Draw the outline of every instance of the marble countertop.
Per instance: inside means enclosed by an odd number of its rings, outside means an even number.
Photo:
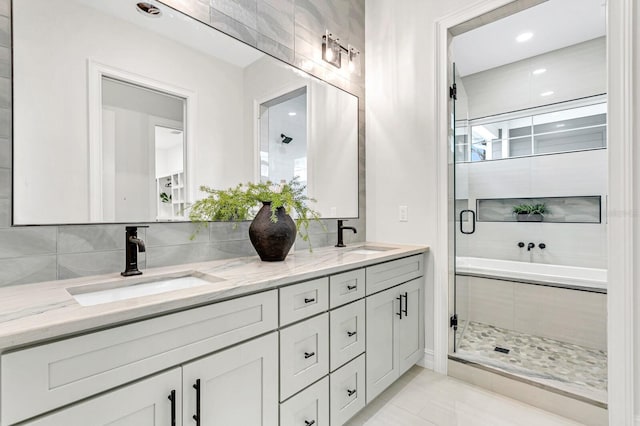
[[[0,352],[18,347],[152,317],[246,294],[277,288],[281,286],[426,252],[429,247],[367,242],[344,248],[331,247],[292,253],[282,262],[262,262],[255,256],[181,265],[143,270],[145,280],[194,273],[216,277],[219,281],[199,286],[91,306],[81,306],[74,298],[71,293],[96,287],[126,285],[141,277],[123,277],[118,273],[96,276],[12,286],[0,288]],[[383,247],[387,250],[360,254],[356,251],[364,247]]]

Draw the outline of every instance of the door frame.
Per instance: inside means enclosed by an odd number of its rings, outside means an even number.
[[[90,222],[103,222],[102,175],[102,79],[105,77],[144,87],[184,99],[183,124],[185,151],[184,157],[185,167],[185,176],[193,177],[195,158],[196,160],[194,130],[196,125],[197,107],[198,102],[196,92],[165,82],[160,81],[100,62],[92,58],[87,58],[88,147],[89,173],[89,202]],[[185,200],[190,201],[196,189],[191,182],[195,179],[185,179],[186,183],[185,190]]]
[[[634,218],[634,202],[638,203],[633,177],[640,172],[640,165],[634,164],[633,138],[638,134],[634,122],[634,71],[637,66],[634,51],[634,30],[636,22],[634,0],[607,1],[607,60],[608,124],[607,128],[608,154],[608,282],[616,284],[608,287],[607,307],[608,359],[608,397],[609,425],[640,425],[640,417],[636,418],[634,412],[635,348],[634,305],[637,296],[634,290],[634,277],[638,276],[640,267],[634,264],[634,242],[639,229]],[[449,240],[452,227],[449,194],[451,184],[449,174],[451,155],[448,144],[438,142],[436,146],[437,164],[437,232],[434,254],[434,371],[446,374],[449,348],[449,281],[454,269],[453,243]],[[511,0],[489,0],[479,2],[443,17],[435,22],[435,112],[434,141],[449,141],[449,96],[448,89],[450,28],[512,2]]]

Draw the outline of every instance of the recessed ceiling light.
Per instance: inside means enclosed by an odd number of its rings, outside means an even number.
[[[298,114],[295,112],[289,112],[288,115],[291,116],[295,116]]]
[[[540,96],[546,97],[547,96],[553,95],[555,93],[552,91],[545,91],[540,94]]]
[[[147,2],[140,2],[136,4],[137,11],[146,16],[153,17],[157,18],[161,16],[162,12],[159,8],[152,4]]]
[[[557,124],[556,127],[559,128],[565,127],[565,124],[563,123],[559,123],[561,124]]]
[[[529,40],[533,37],[533,33],[529,32],[525,32],[517,36],[516,39],[517,42],[524,42]]]
[[[541,74],[546,72],[546,68],[541,68],[534,70],[532,73],[532,74],[537,75]]]

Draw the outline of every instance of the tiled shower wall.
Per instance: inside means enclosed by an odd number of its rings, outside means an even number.
[[[365,241],[364,124],[364,0],[164,0],[163,2],[291,64],[296,65],[360,97],[359,126],[359,219],[349,222],[359,230],[356,235],[345,233],[346,242]],[[0,286],[115,272],[124,269],[124,225],[79,225],[11,227],[11,173],[12,161],[10,29],[11,15],[11,0],[0,0]],[[139,234],[146,241],[147,251],[140,258],[143,267],[153,267],[241,256],[256,255],[248,239],[248,223],[241,223],[236,230],[230,223],[214,223],[197,233],[194,239],[190,240],[195,228],[191,223],[152,223]],[[338,34],[345,43],[351,43],[362,51],[363,75],[349,78],[338,77],[331,68],[322,64],[319,58],[321,36],[326,29]],[[315,248],[334,244],[336,232],[336,220],[326,220],[327,232],[314,223],[310,237]],[[306,242],[296,241],[296,250],[307,250]]]

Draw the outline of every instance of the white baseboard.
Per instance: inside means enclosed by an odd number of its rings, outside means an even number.
[[[416,363],[419,365],[424,368],[433,370],[434,366],[434,351],[430,349],[425,349],[424,352],[424,356]]]

